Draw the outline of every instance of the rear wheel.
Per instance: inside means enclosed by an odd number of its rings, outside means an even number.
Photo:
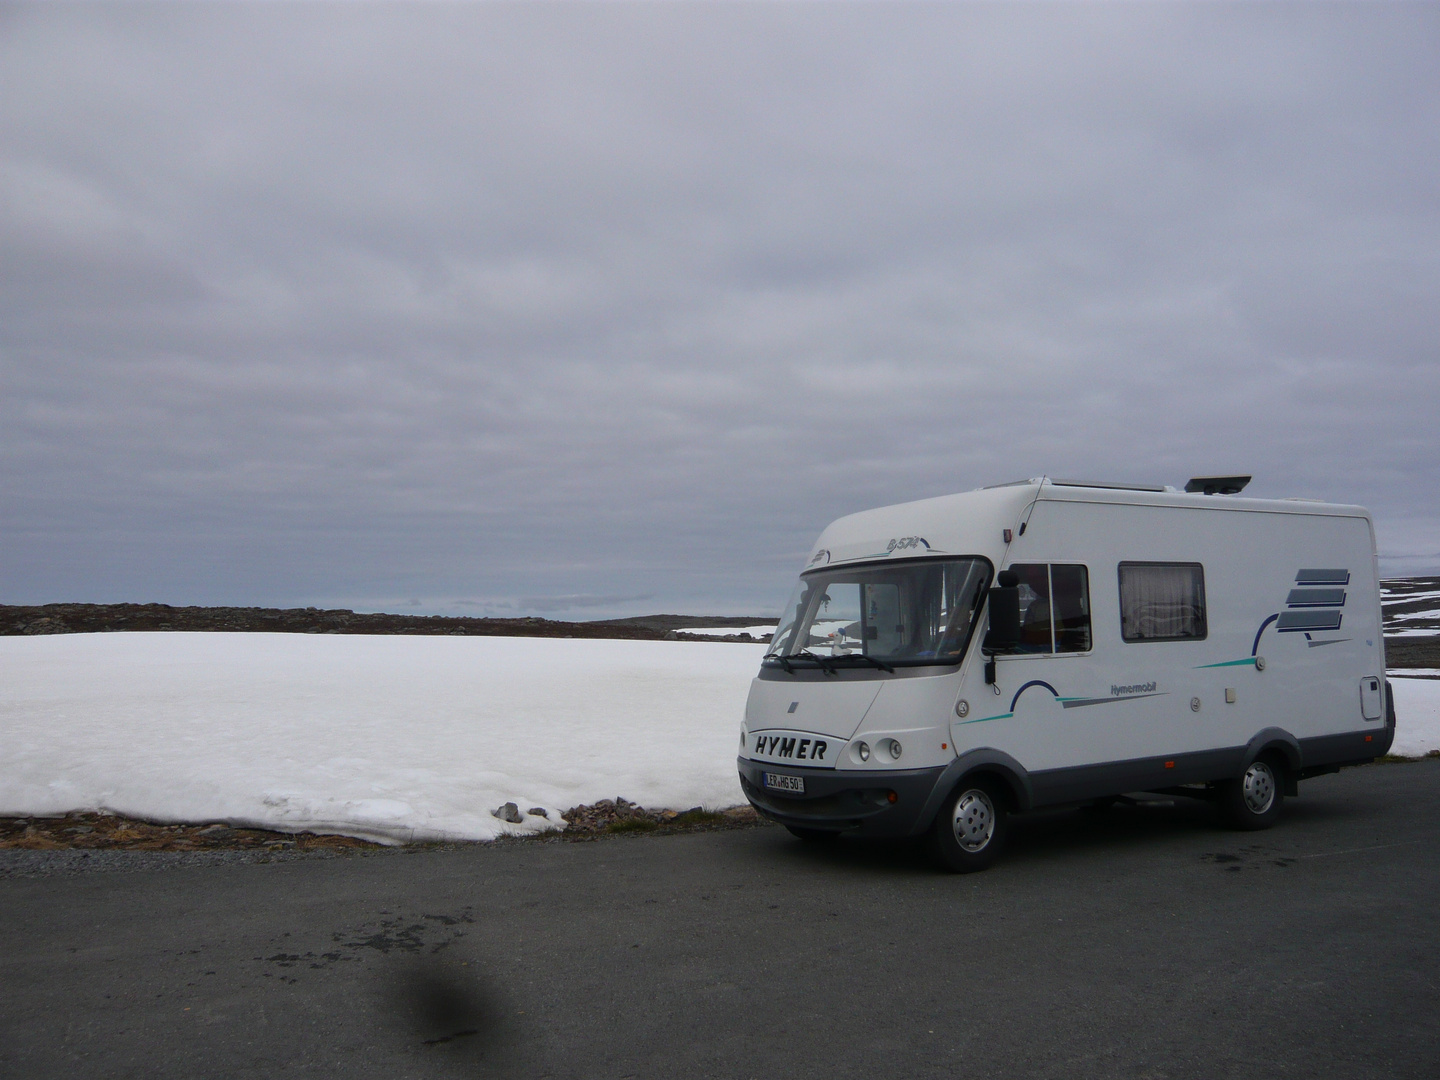
[[[803,841],[810,843],[824,843],[836,840],[839,835],[838,831],[786,825],[785,828],[793,835]]]
[[[953,872],[966,873],[987,869],[1001,853],[1008,835],[1007,813],[997,785],[987,780],[962,783],[945,803],[931,830],[932,848],[937,859],[944,868]]]
[[[1220,788],[1219,806],[1228,823],[1235,828],[1249,831],[1267,829],[1275,824],[1280,815],[1284,797],[1284,766],[1274,757],[1260,757],[1250,764],[1240,778],[1228,782]]]

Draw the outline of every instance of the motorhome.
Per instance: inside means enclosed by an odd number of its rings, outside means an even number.
[[[983,869],[1000,853],[1013,812],[1108,801],[1141,791],[1210,798],[1237,828],[1268,828],[1302,779],[1375,759],[1390,748],[1396,720],[1386,681],[1374,529],[1361,507],[1242,497],[1248,477],[1207,477],[1175,489],[1042,478],[862,512],[838,519],[818,537],[752,684],[740,737],[738,765],[743,792],[759,813],[811,841],[839,836],[928,837],[942,865],[960,872]]]

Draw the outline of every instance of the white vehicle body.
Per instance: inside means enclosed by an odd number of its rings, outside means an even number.
[[[802,640],[781,641],[804,622],[804,613],[787,610],[748,698],[738,762],[743,788],[756,810],[795,829],[886,836],[916,835],[927,830],[958,785],[980,773],[992,777],[1015,810],[1082,802],[1130,792],[1179,789],[1192,794],[1238,779],[1261,754],[1275,762],[1288,795],[1299,779],[1383,755],[1393,739],[1394,714],[1388,698],[1373,524],[1361,507],[1061,482],[1042,479],[856,513],[832,523],[817,540],[797,592],[797,610],[829,580],[821,602],[836,614],[810,620]],[[1034,651],[995,654],[990,683],[983,647],[988,589],[1004,569],[1035,583],[1026,612]],[[926,647],[907,655],[900,644],[920,600],[898,615],[897,599],[923,572],[949,592],[924,610],[935,627]],[[868,621],[842,609],[852,593]],[[955,622],[942,641],[941,617]]]

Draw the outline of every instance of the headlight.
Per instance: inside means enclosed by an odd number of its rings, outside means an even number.
[[[747,746],[746,732],[743,726],[740,733],[740,745],[743,750]]]
[[[902,754],[903,747],[897,740],[891,739],[888,747],[890,754],[893,758],[898,760]]]
[[[870,757],[870,749],[867,743],[860,741],[856,747],[856,751],[861,761],[868,761]]]

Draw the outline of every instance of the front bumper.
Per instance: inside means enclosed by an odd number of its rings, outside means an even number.
[[[794,767],[754,761],[741,757],[737,761],[741,786],[748,800],[760,814],[779,823],[802,828],[835,830],[866,837],[907,837],[923,832],[931,823],[921,817],[945,766],[910,770],[847,770]],[[765,789],[761,773],[767,772],[804,777],[805,795],[787,795]]]

